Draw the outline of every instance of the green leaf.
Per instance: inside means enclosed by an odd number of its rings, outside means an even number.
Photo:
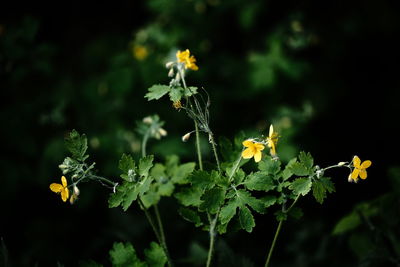
[[[193,206],[197,207],[200,206],[201,202],[201,196],[203,195],[203,191],[201,188],[193,187],[183,188],[179,193],[175,193],[175,197],[179,200],[182,205],[187,206]]]
[[[192,172],[192,173],[188,179],[191,181],[192,185],[196,187],[201,188],[204,190],[211,189],[215,184],[214,176],[211,174],[205,171],[195,170],[197,171]]]
[[[207,211],[212,214],[218,213],[217,212],[219,208],[223,203],[225,198],[225,193],[227,192],[223,189],[218,187],[215,187],[205,192],[201,199],[203,201],[199,207],[201,211]]]
[[[266,192],[274,189],[275,188],[274,181],[273,177],[263,172],[257,172],[251,174],[247,176],[245,181],[244,184],[247,189],[252,190],[264,191]]]
[[[123,174],[120,175],[120,177],[127,181],[131,182],[135,180],[135,163],[131,155],[122,154],[118,167],[122,172],[123,170]]]
[[[192,173],[194,169],[196,164],[192,162],[190,162],[178,166],[175,171],[172,177],[173,184],[174,183],[180,184],[184,184],[188,183],[188,181],[187,177]]]
[[[144,96],[149,100],[147,101],[153,100],[157,100],[159,99],[170,91],[170,87],[166,85],[162,85],[158,84],[159,85],[154,85],[148,89],[148,93]]]
[[[180,100],[181,100],[183,92],[183,89],[180,87],[174,87],[170,89],[169,95],[170,99],[172,102],[176,102]]]
[[[275,204],[277,200],[277,197],[272,195],[268,195],[263,197],[262,196],[261,201],[265,202],[264,203],[264,207],[267,208]]]
[[[291,159],[288,163],[285,168],[282,172],[281,174],[284,181],[285,181],[290,178],[293,174],[292,170],[291,172],[292,165],[296,163],[297,161],[297,159],[295,158],[293,159]]]
[[[284,212],[280,210],[276,212],[275,213],[275,214],[277,221],[283,221],[287,220],[287,213]]]
[[[147,209],[156,204],[160,201],[161,197],[154,189],[151,189],[145,193],[141,198],[143,204]],[[157,186],[153,184],[152,187],[156,187]]]
[[[294,194],[298,195],[300,194],[304,196],[311,190],[312,183],[310,178],[297,178],[289,187],[289,189],[293,190]]]
[[[245,206],[243,207],[241,207],[239,211],[239,221],[242,229],[243,229],[250,233],[255,225],[254,217],[253,216],[250,210]]]
[[[314,162],[313,158],[309,152],[307,152],[301,151],[299,154],[298,159],[299,157],[300,162],[304,167],[308,169],[312,169]]]
[[[266,172],[268,174],[276,175],[280,170],[280,166],[281,162],[279,160],[275,160],[268,156],[266,156],[258,163],[258,167],[260,171]]]
[[[145,157],[140,159],[139,164],[138,171],[139,175],[143,177],[147,177],[149,173],[150,168],[153,166],[153,162],[152,164],[154,158],[153,155],[149,155]]]
[[[243,170],[239,168],[235,173],[233,176],[233,180],[236,185],[242,183],[242,182],[244,179],[246,175],[246,174]]]
[[[329,179],[331,178],[324,177],[321,177],[321,178],[313,182],[312,189],[314,198],[315,198],[318,203],[322,204],[327,195],[327,191],[329,193],[331,193],[335,191],[335,189],[333,182]]]
[[[125,245],[122,243],[114,243],[112,250],[109,251],[111,261],[113,266],[120,267],[134,267],[145,266],[147,265],[143,262],[139,260],[133,247],[130,243],[126,243]]]
[[[192,87],[188,87],[184,89],[184,96],[189,97],[195,94],[197,94],[197,92],[198,88],[196,87],[190,86]]]
[[[157,243],[153,242],[151,242],[150,247],[149,249],[145,249],[144,253],[148,266],[155,267],[164,267],[167,262],[167,257],[164,252],[164,251],[161,246]]]
[[[69,135],[65,139],[65,145],[72,155],[72,158],[79,161],[83,162],[84,161],[88,158],[88,155],[85,155],[88,147],[87,144],[87,139],[85,135],[85,134],[80,135],[76,130],[72,130]]]
[[[305,167],[305,166],[298,162],[295,162],[290,165],[290,172],[297,176],[308,176],[310,174],[310,170]]]
[[[196,227],[198,227],[202,225],[201,219],[199,215],[196,211],[193,210],[188,208],[181,207],[178,211],[181,216],[186,220],[195,224]]]
[[[236,195],[237,193],[237,198],[240,202],[242,207],[245,205],[247,205],[251,207],[254,210],[259,213],[264,213],[265,211],[265,206],[263,201],[254,197],[248,192],[244,190],[237,190]]]
[[[235,216],[237,208],[240,206],[240,202],[236,199],[238,198],[231,198],[233,199],[229,200],[227,204],[221,208],[221,210],[219,216],[221,223],[222,224],[226,224]]]
[[[354,229],[358,227],[361,223],[361,220],[359,216],[356,212],[354,212],[344,217],[338,222],[334,228],[333,233],[334,235],[341,234]]]

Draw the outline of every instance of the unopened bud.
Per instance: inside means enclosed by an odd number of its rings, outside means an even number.
[[[159,127],[158,132],[161,136],[166,136],[167,135],[167,131],[165,129],[161,128],[160,129]]]
[[[176,62],[171,61],[169,63],[168,61],[165,65],[166,68],[168,69],[172,68],[175,63]]]
[[[69,168],[68,167],[68,166],[64,164],[60,164],[58,167],[62,170]]]
[[[73,194],[77,196],[79,196],[80,192],[79,188],[75,185],[74,184],[73,191],[74,191]]]
[[[143,122],[147,124],[152,124],[153,123],[153,119],[149,116],[144,118],[143,117]]]
[[[192,132],[188,132],[190,133],[186,133],[183,137],[182,135],[182,140],[183,142],[187,142],[190,137],[190,136]]]
[[[72,177],[72,179],[74,179],[78,178],[78,175],[76,174],[75,173]]]
[[[343,166],[348,163],[346,162],[340,162],[336,165],[341,166]]]
[[[175,73],[174,74],[174,70],[175,69],[171,68],[168,73],[168,77],[172,77],[171,78],[173,77]]]
[[[353,183],[351,182],[357,183],[357,179],[358,181],[357,177],[356,179],[354,179],[350,176],[353,174],[350,173],[348,177],[348,182]]]

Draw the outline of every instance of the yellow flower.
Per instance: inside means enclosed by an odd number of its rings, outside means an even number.
[[[371,166],[372,162],[369,160],[367,160],[361,163],[360,157],[356,156],[353,159],[353,163],[354,169],[351,174],[351,178],[356,182],[359,176],[361,179],[365,179],[367,178],[367,174],[366,169]]]
[[[242,157],[246,159],[248,159],[254,157],[255,162],[259,162],[261,159],[262,155],[261,151],[266,147],[260,143],[256,143],[251,140],[246,140],[242,142],[243,146],[247,147],[242,153]]]
[[[270,149],[270,152],[272,156],[276,156],[276,147],[278,140],[278,133],[276,132],[274,132],[273,126],[271,123],[269,131],[269,135],[266,139],[267,145]]]
[[[186,69],[188,68],[192,70],[197,71],[198,70],[198,66],[195,64],[196,60],[194,56],[190,56],[190,52],[189,49],[186,49],[186,50],[182,52],[179,49],[178,51],[176,54],[176,55],[178,62],[183,63],[184,63]]]
[[[69,198],[69,191],[67,187],[67,181],[64,175],[63,177],[62,175],[61,180],[62,184],[54,183],[53,182],[50,186],[50,190],[56,193],[61,193],[61,197],[64,202]]]
[[[141,45],[134,45],[132,50],[134,58],[141,61],[145,59],[148,55],[148,51],[146,47]]]

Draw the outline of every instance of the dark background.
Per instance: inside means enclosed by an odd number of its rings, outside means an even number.
[[[337,221],[351,211],[357,203],[374,199],[393,190],[388,171],[399,165],[397,153],[398,149],[399,80],[398,75],[399,43],[396,38],[399,34],[398,5],[388,1],[350,1],[322,3],[318,1],[229,1],[210,0],[174,1],[152,0],[85,3],[15,3],[0,6],[0,75],[2,143],[0,207],[0,236],[2,240],[2,255],[8,255],[9,266],[55,266],[57,262],[74,267],[82,260],[92,259],[108,265],[108,252],[114,241],[130,241],[140,254],[154,237],[139,208],[135,207],[124,213],[121,209],[107,209],[108,189],[98,184],[82,184],[80,200],[73,206],[63,202],[47,188],[51,182],[59,182],[61,173],[57,167],[68,154],[63,145],[63,138],[72,128],[88,135],[90,159],[96,161],[99,172],[108,177],[118,177],[117,163],[122,152],[138,155],[138,137],[134,131],[135,122],[148,115],[159,113],[169,136],[160,142],[151,142],[148,149],[160,159],[171,153],[180,155],[183,161],[195,161],[193,143],[181,144],[180,137],[194,127],[184,113],[175,111],[167,99],[149,103],[143,96],[152,84],[169,82],[164,64],[176,50],[189,48],[198,60],[199,71],[190,73],[187,79],[189,84],[205,88],[211,96],[211,126],[216,135],[232,138],[242,129],[249,135],[266,134],[270,123],[274,123],[281,135],[278,151],[285,162],[302,150],[311,152],[318,164],[324,166],[350,160],[355,155],[372,160],[373,166],[368,171],[368,179],[357,184],[348,184],[346,170],[335,170],[329,173],[336,185],[336,192],[321,206],[308,196],[300,201],[305,215],[299,221],[291,221],[285,225],[273,260],[277,266],[335,266],[339,264],[350,266],[360,264],[362,257],[351,249],[347,236],[332,236],[331,232]],[[245,256],[257,266],[262,264],[273,234],[275,223],[271,214],[256,217],[257,226],[253,234],[239,232],[223,236],[218,246],[220,250],[228,244],[235,255]],[[160,204],[171,252],[174,258],[190,257],[190,245],[193,240],[206,249],[208,235],[178,217],[174,199],[167,199]],[[142,60],[134,57],[132,49],[136,44],[147,48],[148,56]],[[212,160],[209,148],[205,148],[205,158]],[[396,230],[391,236],[397,240],[398,234]],[[217,258],[225,255],[218,252]]]

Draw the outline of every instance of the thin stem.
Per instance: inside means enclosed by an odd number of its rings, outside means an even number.
[[[209,136],[209,138],[211,143],[213,152],[214,152],[214,156],[216,161],[219,172],[220,173],[222,173],[219,160],[217,152],[215,143],[214,138],[212,133],[210,131]]]
[[[200,143],[200,138],[198,125],[196,120],[194,120],[195,124],[196,139],[196,143],[197,153],[199,165],[200,170],[203,170],[203,166],[202,159]]]
[[[156,217],[159,229],[159,232],[161,240],[161,246],[163,247],[167,257],[168,261],[168,266],[172,266],[172,262],[170,256],[166,242],[166,240],[165,235],[161,218],[157,204],[155,204],[154,207]]]
[[[242,157],[240,153],[239,157],[235,163],[236,164],[232,167],[234,168],[232,169],[230,174],[229,175],[229,180],[230,182],[232,178],[236,172],[240,164]]]
[[[216,236],[215,228],[219,214],[219,211],[218,211],[215,217],[212,221],[210,221],[210,228],[209,232],[210,238],[208,255],[206,265],[206,267],[210,267],[211,265],[212,260],[214,251],[214,247]],[[209,218],[210,219],[210,215]]]
[[[155,234],[157,239],[160,244],[162,244],[160,235],[152,218],[149,212],[148,211],[145,207],[141,199],[139,197],[138,200],[139,205],[144,212],[148,221],[152,228],[154,233]]]
[[[283,221],[282,219],[279,223],[275,233],[274,238],[272,242],[271,246],[268,253],[267,259],[265,265],[265,267],[268,267],[272,254],[273,251],[278,237],[283,223]]]
[[[149,130],[144,134],[142,142],[142,157],[145,157],[146,155],[146,147],[149,136],[150,130]]]

